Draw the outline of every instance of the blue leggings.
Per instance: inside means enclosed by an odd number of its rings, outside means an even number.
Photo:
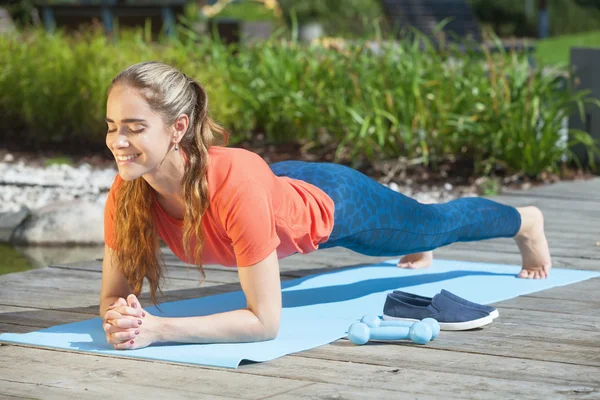
[[[424,204],[388,188],[371,178],[351,168],[339,164],[297,161],[284,161],[269,165],[276,176],[285,176],[307,182],[318,187],[329,195],[335,203],[334,226],[328,241],[320,245],[320,249],[340,246],[368,256],[398,256],[430,250],[456,242],[474,241],[504,237],[514,237],[520,228],[521,220],[519,213],[514,207],[505,205],[484,198],[461,198],[441,204]]]

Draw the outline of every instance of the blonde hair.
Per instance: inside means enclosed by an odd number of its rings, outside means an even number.
[[[186,257],[195,264],[204,276],[202,253],[204,241],[201,222],[202,217],[209,205],[207,175],[209,148],[213,145],[226,145],[229,138],[227,132],[209,117],[207,93],[201,85],[172,66],[159,62],[152,61],[134,64],[118,74],[111,82],[108,94],[117,84],[136,89],[154,111],[158,113],[166,126],[173,125],[180,114],[186,114],[189,118],[189,125],[179,144],[186,157],[184,175],[182,180],[185,209],[183,235],[183,245]],[[156,305],[156,293],[159,289],[163,273],[158,237],[151,210],[155,196],[153,190],[143,177],[123,182],[116,194],[115,224],[116,254],[118,263],[136,296],[141,293],[144,276],[149,281],[151,300]],[[192,256],[190,249],[190,238],[197,237],[197,245]]]

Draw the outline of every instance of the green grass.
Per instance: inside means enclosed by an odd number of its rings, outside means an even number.
[[[33,268],[33,267],[26,258],[13,248],[7,245],[1,244],[0,247],[0,266],[0,275],[28,270]]]
[[[570,53],[570,47],[600,47],[600,31],[594,31],[581,34],[565,35],[558,37],[545,39],[536,43],[536,61],[543,65],[555,65],[559,64],[566,65],[569,63]]]
[[[69,165],[73,165],[73,162],[71,157],[67,156],[58,156],[60,157],[55,157],[47,159],[45,162],[45,166],[47,167],[51,165],[60,165],[64,164]]]

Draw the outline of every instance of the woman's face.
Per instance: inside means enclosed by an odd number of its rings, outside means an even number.
[[[107,116],[106,121],[108,125],[106,140],[106,144],[115,158],[120,176],[124,180],[132,180],[146,174],[153,173],[165,159],[173,145],[173,135],[165,126],[160,115],[152,111],[144,98],[139,95],[137,90],[121,85],[116,85],[110,92],[107,103]]]

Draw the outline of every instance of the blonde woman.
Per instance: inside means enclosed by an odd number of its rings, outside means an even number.
[[[545,278],[550,271],[551,261],[541,213],[536,207],[515,208],[480,198],[459,199],[443,204],[425,205],[389,189],[357,171],[337,164],[288,161],[267,165],[258,155],[246,150],[226,147],[228,135],[209,117],[207,95],[202,86],[173,67],[157,62],[144,62],[129,67],[114,78],[108,91],[106,144],[115,158],[119,171],[111,188],[105,211],[105,249],[100,300],[100,313],[108,342],[118,349],[135,349],[161,342],[202,343],[262,341],[276,338],[282,305],[278,259],[297,253],[308,253],[318,249],[339,246],[370,256],[404,256],[398,266],[412,268],[430,266],[432,249],[459,241],[471,241],[513,236],[521,252],[523,265],[519,278]],[[144,277],[148,280],[153,303],[162,273],[159,254],[159,237],[184,261],[198,265],[214,263],[236,268],[247,303],[247,308],[204,316],[181,318],[152,317],[138,302]]]

